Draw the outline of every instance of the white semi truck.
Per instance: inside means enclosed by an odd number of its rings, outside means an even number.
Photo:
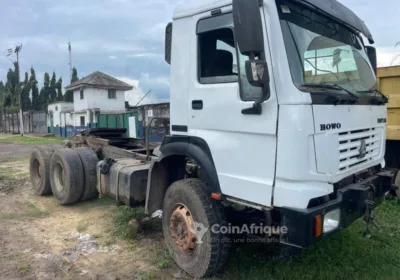
[[[178,265],[194,278],[215,274],[223,268],[228,256],[230,225],[247,224],[280,227],[274,233],[284,248],[302,249],[339,231],[361,217],[367,221],[367,231],[372,222],[372,210],[388,194],[394,190],[393,181],[396,171],[384,169],[386,110],[387,98],[376,90],[376,50],[364,43],[374,44],[373,37],[364,23],[351,11],[335,0],[217,0],[179,6],[175,11],[173,21],[166,28],[166,60],[171,66],[170,121],[171,135],[165,137],[161,146],[145,156],[142,148],[134,149],[134,139],[123,149],[120,141],[93,137],[95,130],[79,138],[79,144],[89,148],[57,150],[50,159],[48,152],[36,151],[31,158],[32,182],[39,195],[52,192],[63,205],[79,200],[82,192],[86,200],[95,186],[102,195],[109,195],[130,206],[144,203],[147,213],[161,213],[166,244],[172,257]],[[263,238],[264,232],[250,233]],[[72,148],[79,146],[72,140]],[[118,149],[111,143],[119,143]]]

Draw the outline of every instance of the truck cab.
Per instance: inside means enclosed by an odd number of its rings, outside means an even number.
[[[149,213],[163,207],[164,232],[170,252],[175,261],[191,275],[197,277],[215,273],[225,259],[226,249],[220,233],[206,232],[209,251],[202,251],[197,243],[199,238],[178,230],[200,224],[209,230],[216,223],[224,223],[224,210],[218,210],[220,206],[256,210],[266,216],[265,224],[285,226],[288,230],[280,235],[280,242],[292,248],[303,248],[342,229],[365,214],[369,225],[373,207],[392,189],[394,171],[385,171],[386,99],[376,88],[376,50],[365,43],[374,44],[373,38],[365,23],[351,11],[335,0],[326,1],[308,0],[220,0],[182,5],[175,10],[173,21],[166,28],[166,60],[171,66],[170,104],[171,124],[171,136],[166,137],[161,145],[159,157],[152,162],[148,184],[146,208]],[[203,198],[178,202],[179,198],[199,195],[199,189],[205,189],[204,194],[211,201],[204,202]],[[197,214],[196,206],[218,212]],[[196,167],[187,173],[187,161]]]

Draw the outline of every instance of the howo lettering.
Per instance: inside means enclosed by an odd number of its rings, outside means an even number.
[[[376,90],[376,54],[373,37],[366,25],[350,10],[335,0],[214,0],[182,5],[175,9],[173,20],[166,28],[165,58],[171,69],[170,96],[170,120],[155,118],[147,124],[148,132],[153,121],[162,127],[169,126],[171,131],[159,147],[152,146],[147,139],[145,148],[138,139],[126,139],[120,130],[92,129],[70,139],[69,148],[54,151],[36,150],[31,159],[31,178],[37,194],[53,193],[62,205],[93,197],[93,189],[131,207],[143,204],[148,215],[162,218],[164,236],[169,252],[176,263],[191,276],[198,278],[215,274],[223,268],[227,260],[230,241],[229,226],[252,228],[261,223],[264,227],[286,229],[274,231],[284,255],[294,253],[336,233],[363,216],[366,221],[366,233],[372,223],[372,211],[387,195],[396,190],[393,181],[397,171],[384,169],[387,99]],[[266,238],[262,233],[251,237]]]
[[[330,124],[321,124],[320,126],[320,130],[322,131],[334,129],[339,129],[341,128],[341,124],[339,123],[334,123]]]

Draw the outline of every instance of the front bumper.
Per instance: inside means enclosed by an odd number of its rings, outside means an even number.
[[[348,226],[356,220],[365,215],[367,208],[367,202],[374,202],[374,207],[382,202],[386,194],[392,190],[394,178],[397,173],[393,170],[388,171],[382,171],[366,179],[342,188],[337,191],[337,198],[328,202],[313,208],[307,209],[280,208],[281,220],[281,225],[287,228],[286,234],[281,236],[281,243],[298,248],[303,248],[308,246],[323,238],[335,233]],[[321,215],[323,224],[324,215],[328,212],[339,208],[341,211],[339,227],[329,233],[325,233],[316,237],[315,230],[316,217]]]

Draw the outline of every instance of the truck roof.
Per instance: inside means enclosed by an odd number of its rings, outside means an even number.
[[[209,11],[227,6],[231,5],[232,4],[232,0],[203,0],[200,2],[185,4],[177,6],[174,12],[173,19],[177,19],[191,16],[204,12]]]
[[[368,39],[371,44],[375,43],[370,31],[363,21],[352,11],[336,0],[292,0],[290,1],[301,3],[305,5],[311,6],[323,12],[357,30],[365,35]],[[188,17],[204,12],[209,11],[231,5],[233,0],[202,0],[201,2],[185,4],[179,6],[174,10],[173,20],[181,18]]]

